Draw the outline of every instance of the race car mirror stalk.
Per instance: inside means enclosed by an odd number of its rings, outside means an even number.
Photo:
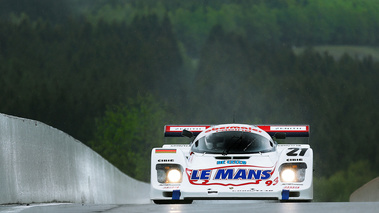
[[[181,135],[185,137],[192,138],[194,136],[192,132],[185,129],[184,128],[181,134]]]
[[[274,139],[286,139],[286,133],[280,132],[276,132],[274,136]]]
[[[311,201],[313,197],[313,151],[309,144],[279,144],[274,140],[295,137],[310,137],[310,125],[249,125],[232,123],[234,124],[210,125],[165,125],[165,137],[191,137],[191,144],[169,144],[152,150],[151,157],[151,200],[156,204],[177,203],[190,203],[197,199],[272,199],[282,201]]]

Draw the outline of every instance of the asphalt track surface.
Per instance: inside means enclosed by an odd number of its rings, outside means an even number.
[[[319,203],[315,202],[307,203],[285,203],[258,201],[194,201],[194,204],[166,205],[157,205],[153,204],[143,205],[110,205],[66,204],[34,204],[26,206],[27,205],[6,205],[0,206],[0,212],[11,213],[87,213],[103,212],[108,213],[143,213],[147,212],[152,213],[196,213],[231,212],[235,213],[240,212],[277,213],[327,213],[332,212],[355,213],[379,213],[379,202],[361,202]]]

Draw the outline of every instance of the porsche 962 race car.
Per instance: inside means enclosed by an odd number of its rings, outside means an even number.
[[[313,152],[308,144],[279,144],[274,140],[289,137],[309,137],[310,130],[308,125],[264,125],[225,124],[221,125],[165,125],[165,137],[177,137],[186,136],[193,139],[190,144],[169,144],[162,147],[153,149],[151,155],[151,200],[156,204],[173,203],[190,203],[194,200],[201,199],[271,199],[283,201],[309,201],[313,199],[313,186],[312,182],[313,170]]]

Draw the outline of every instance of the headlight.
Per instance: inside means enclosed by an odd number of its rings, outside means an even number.
[[[307,166],[305,163],[285,163],[287,164],[282,164],[279,169],[280,177],[281,182],[303,182],[305,178],[305,173]]]
[[[281,176],[282,182],[295,182],[296,178],[296,174],[294,170],[289,168],[284,169],[281,173]]]
[[[175,169],[171,169],[173,170],[169,170],[167,174],[167,178],[168,182],[174,183],[178,183],[181,179],[181,176],[182,174],[179,170]]]
[[[158,164],[156,165],[157,175],[157,179],[159,183],[178,183],[182,182],[182,176],[183,170],[181,166],[177,164]]]

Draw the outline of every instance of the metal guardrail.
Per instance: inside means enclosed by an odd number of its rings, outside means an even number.
[[[149,203],[149,184],[134,180],[121,172],[98,154],[82,143],[65,133],[38,121],[0,114],[0,204],[23,203],[38,203],[61,202],[79,203],[110,204]]]
[[[370,181],[352,193],[349,200],[351,201],[349,202],[379,202],[379,177],[376,178]]]

